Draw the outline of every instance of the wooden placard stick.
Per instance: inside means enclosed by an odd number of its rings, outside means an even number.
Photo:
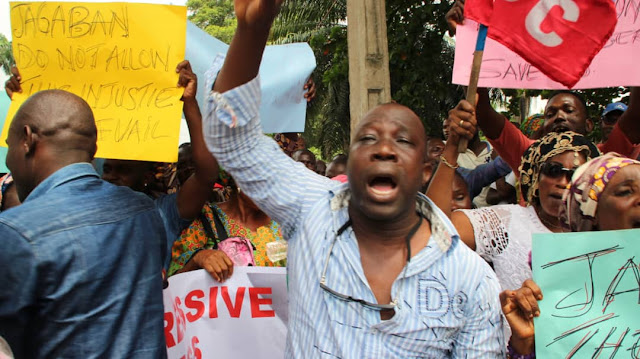
[[[476,106],[476,98],[478,83],[481,67],[488,29],[487,26],[480,24],[477,38],[476,49],[475,48],[471,72],[466,96],[466,100],[470,103]],[[464,138],[459,141],[458,150],[459,153],[465,153],[468,146],[468,140]]]

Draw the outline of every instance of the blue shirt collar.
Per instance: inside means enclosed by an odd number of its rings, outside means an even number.
[[[63,184],[81,177],[89,176],[99,178],[98,174],[90,163],[83,162],[81,163],[75,163],[64,167],[55,172],[39,184],[27,197],[24,202],[30,201],[42,196],[49,192],[51,190]]]
[[[452,244],[459,240],[459,236],[454,226],[446,216],[427,196],[422,193],[417,193],[416,200],[416,210],[422,214],[422,216],[430,222],[432,234],[432,238],[435,243],[442,252],[446,252],[451,248]],[[346,214],[346,208],[348,207],[351,194],[348,183],[344,183],[330,190],[330,204],[331,210],[335,213],[344,210],[345,214],[338,221],[334,221],[337,228],[348,219],[348,214]]]

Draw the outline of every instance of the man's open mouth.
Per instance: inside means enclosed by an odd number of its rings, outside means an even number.
[[[397,185],[394,179],[390,176],[376,176],[370,180],[368,184],[373,194],[378,195],[384,195],[389,194],[396,189]]]

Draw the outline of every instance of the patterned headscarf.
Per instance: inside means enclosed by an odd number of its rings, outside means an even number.
[[[586,156],[587,160],[600,155],[598,148],[584,136],[573,132],[564,132],[560,133],[552,132],[532,144],[525,152],[522,157],[521,164],[519,168],[520,178],[520,187],[522,195],[528,204],[533,204],[539,195],[538,189],[541,166],[550,158],[567,151],[572,151],[578,153],[582,153]]]
[[[594,230],[595,224],[595,218],[598,202],[607,185],[618,170],[632,164],[640,164],[640,161],[627,158],[615,153],[608,153],[608,154],[595,158],[581,166],[574,174],[568,190],[563,197],[564,206],[561,210],[560,215],[562,222],[573,232]]]
[[[529,117],[520,125],[520,129],[527,137],[531,138],[541,127],[544,123],[545,119],[542,114],[536,114]]]
[[[289,139],[284,133],[279,133],[274,135],[274,139],[280,147],[287,155],[291,157],[294,152],[300,149],[305,149],[298,141],[302,138],[298,135],[295,136],[296,140]]]

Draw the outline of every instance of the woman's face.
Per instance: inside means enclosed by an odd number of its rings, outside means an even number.
[[[596,221],[597,225],[600,230],[614,230],[640,228],[640,165],[629,165],[617,171],[605,188],[599,200],[596,215]]]
[[[455,174],[454,178],[452,192],[452,200],[451,202],[452,210],[465,209],[472,209],[472,202],[469,194],[467,185],[461,177]]]
[[[541,170],[538,189],[539,189],[539,198],[542,209],[547,215],[554,217],[559,216],[560,210],[563,205],[562,198],[572,175],[574,170],[587,161],[583,153],[579,153],[576,162],[575,151],[567,151],[552,157],[548,159],[543,167],[550,167],[559,166],[553,169],[561,168],[573,170],[570,173],[565,171],[547,171]]]

